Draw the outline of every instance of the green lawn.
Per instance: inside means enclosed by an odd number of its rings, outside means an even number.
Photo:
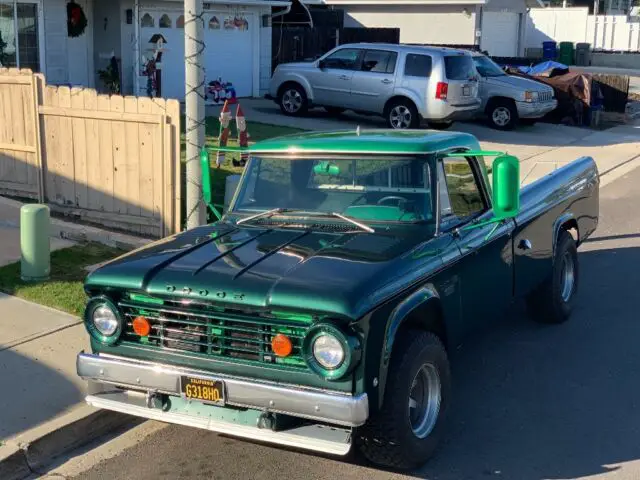
[[[238,157],[238,154],[226,154],[225,159],[220,168],[216,168],[216,157],[215,152],[210,152],[211,172],[213,199],[214,203],[219,204],[223,204],[226,176],[233,174],[241,174],[242,168],[234,167],[231,160]],[[248,130],[250,143],[259,141],[279,136],[297,133],[304,130],[254,122],[248,122]],[[205,132],[206,138],[206,146],[212,147],[217,145],[220,127],[220,124],[217,117],[210,116],[205,118],[206,122]],[[185,120],[183,116],[181,123],[182,132],[181,139],[181,157],[184,165],[186,154],[185,131]],[[231,133],[228,145],[233,146],[237,145],[236,139],[237,135],[235,127],[235,119],[233,119],[231,125]],[[186,213],[183,210],[183,219]],[[186,175],[181,175],[184,180]]]
[[[80,316],[84,309],[86,298],[83,288],[83,281],[87,274],[85,267],[108,260],[124,253],[125,251],[90,242],[89,244],[79,245],[55,251],[51,255],[51,272],[49,281],[37,283],[31,283],[23,282],[20,278],[20,261],[0,268],[0,291],[37,303]]]

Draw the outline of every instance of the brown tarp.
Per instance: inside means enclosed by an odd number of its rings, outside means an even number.
[[[507,73],[520,76],[538,81],[549,85],[554,88],[556,98],[558,101],[558,107],[546,117],[548,120],[566,123],[572,123],[580,125],[584,124],[584,118],[585,112],[595,105],[601,105],[602,101],[602,96],[596,83],[594,83],[592,74],[579,72],[571,72],[553,76],[531,76],[523,73],[515,69],[510,68]]]

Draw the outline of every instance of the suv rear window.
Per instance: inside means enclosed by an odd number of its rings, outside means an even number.
[[[413,54],[406,54],[404,75],[407,76],[426,78],[430,77],[432,68],[432,59],[429,55]]]
[[[476,73],[473,61],[471,57],[467,55],[458,55],[454,56],[444,56],[446,76],[449,80],[467,80],[473,77]]]

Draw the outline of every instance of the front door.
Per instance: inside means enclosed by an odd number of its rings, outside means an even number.
[[[355,70],[360,68],[360,64],[362,53],[362,49],[348,48],[344,48],[336,51],[319,61],[318,68],[313,70],[307,74],[313,91],[314,99],[314,103],[321,105],[349,108],[350,96],[353,75]]]
[[[493,217],[488,194],[484,186],[476,158],[445,158],[439,163],[441,226],[442,230],[454,232],[461,254],[459,265],[460,285],[463,330],[475,329],[495,318],[499,318],[513,298],[513,267],[512,234],[514,227],[513,221],[485,224]]]
[[[351,90],[350,107],[357,110],[368,111],[382,114],[387,100],[392,97],[395,86],[395,79],[396,65],[398,56],[396,52],[381,50],[367,50],[364,54],[360,69],[354,72],[351,84]]]

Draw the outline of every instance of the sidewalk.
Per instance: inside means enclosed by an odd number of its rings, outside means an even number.
[[[0,292],[0,381],[4,393],[0,398],[0,480],[11,480],[24,478],[32,474],[41,465],[74,447],[92,440],[130,420],[126,416],[106,414],[85,405],[86,383],[76,375],[75,361],[78,351],[89,349],[88,336],[80,318]],[[19,203],[2,198],[0,202],[0,266],[20,261]],[[51,237],[51,251],[75,245],[72,241]],[[51,233],[60,233],[60,228]]]

